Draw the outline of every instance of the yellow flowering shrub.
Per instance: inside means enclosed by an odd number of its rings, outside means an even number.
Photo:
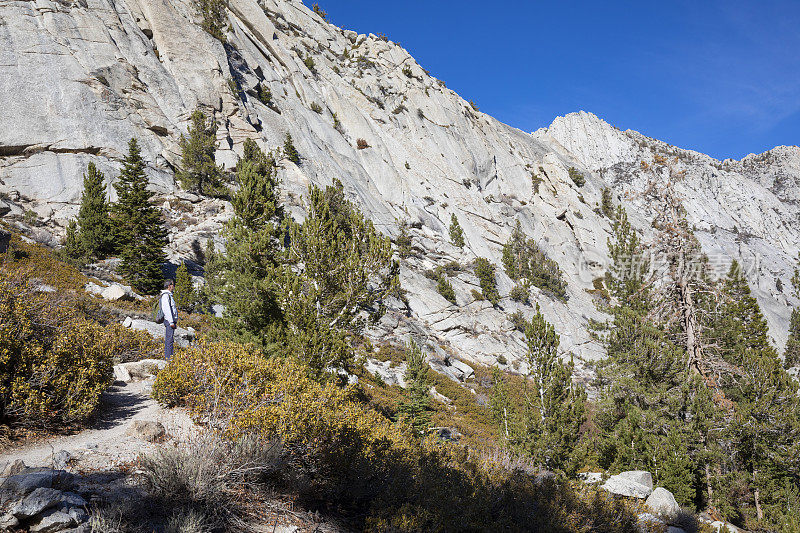
[[[298,361],[267,356],[257,350],[227,341],[202,341],[193,348],[180,352],[158,376],[153,395],[164,404],[189,406],[196,419],[218,429],[233,440],[249,434],[282,441],[296,472],[286,479],[306,479],[302,486],[294,488],[309,507],[334,508],[366,531],[535,531],[572,532],[583,531],[636,532],[635,517],[622,502],[591,490],[579,492],[568,482],[536,478],[534,468],[522,468],[512,461],[500,461],[470,452],[464,447],[430,440],[416,441],[407,429],[371,409],[358,386],[341,387],[312,380],[310,370]]]
[[[58,423],[83,421],[97,408],[101,392],[113,381],[113,349],[115,341],[105,328],[82,317],[68,307],[57,305],[51,294],[38,292],[29,286],[27,272],[1,270],[0,279],[0,423],[46,426]]]
[[[17,234],[12,232],[10,251],[2,257],[3,267],[11,271],[25,268],[30,277],[39,280],[60,290],[82,290],[88,280],[77,268],[57,258],[52,250],[41,244],[24,242]]]

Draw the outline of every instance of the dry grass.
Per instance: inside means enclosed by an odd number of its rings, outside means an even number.
[[[247,529],[244,495],[259,488],[262,482],[283,468],[282,448],[278,442],[265,441],[253,436],[246,436],[234,441],[223,440],[216,432],[209,430],[195,436],[183,446],[164,446],[151,455],[141,457],[139,461],[141,470],[139,479],[147,492],[158,500],[169,502],[174,511],[167,523],[167,531],[193,532],[219,530],[230,531]]]

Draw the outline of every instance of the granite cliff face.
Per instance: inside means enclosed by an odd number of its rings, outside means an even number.
[[[245,139],[253,138],[267,150],[276,149],[290,132],[302,159],[300,165],[281,161],[283,195],[293,215],[301,218],[308,185],[342,180],[347,194],[384,233],[397,237],[401,221],[410,225],[414,254],[402,262],[401,280],[408,293],[408,305],[398,301],[371,334],[379,338],[399,338],[411,332],[428,340],[442,362],[452,357],[489,364],[524,369],[524,342],[507,317],[517,309],[529,315],[533,309],[507,298],[513,282],[502,272],[501,251],[516,222],[559,264],[569,285],[565,304],[533,289],[533,299],[560,333],[563,351],[591,361],[603,353],[585,329],[589,319],[604,319],[591,300],[592,281],[603,274],[610,224],[598,211],[602,188],[611,186],[638,226],[647,231],[652,213],[638,195],[648,183],[640,163],[668,153],[687,174],[680,186],[690,218],[707,252],[724,263],[732,258],[759,259],[748,278],[767,314],[775,343],[784,344],[791,302],[789,276],[800,245],[800,148],[782,147],[743,160],[720,162],[702,154],[678,149],[631,131],[619,131],[595,116],[584,112],[557,118],[550,127],[529,134],[506,125],[477,110],[428,73],[401,46],[374,35],[361,35],[335,27],[295,0],[229,0],[229,27],[224,44],[200,29],[198,12],[188,0],[0,0],[0,193],[0,212],[18,225],[32,222],[22,211],[31,209],[40,219],[33,234],[55,243],[77,208],[85,165],[91,160],[113,180],[130,136],[140,138],[153,187],[163,196],[171,230],[171,257],[192,258],[199,243],[218,234],[231,206],[182,192],[172,177],[180,159],[177,142],[196,106],[213,115],[218,125],[217,163],[233,169]],[[442,298],[424,271],[454,260],[466,266],[479,255],[498,265],[499,308],[473,298],[478,281],[468,268],[453,277],[457,306]],[[454,212],[465,232],[466,245],[462,250],[450,244],[447,227]],[[586,175],[586,184],[578,188],[567,173],[574,166]],[[189,211],[176,209],[175,198],[192,203]],[[270,106],[257,98],[270,91]],[[358,150],[357,139],[364,139],[369,147]],[[536,188],[533,173],[543,180]]]

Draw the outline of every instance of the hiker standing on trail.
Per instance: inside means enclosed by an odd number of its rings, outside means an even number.
[[[174,283],[172,279],[166,279],[164,285],[164,289],[161,293],[160,297],[160,307],[164,317],[163,322],[165,326],[165,347],[164,356],[167,361],[172,360],[173,352],[174,329],[175,331],[178,316],[176,306],[173,295]]]

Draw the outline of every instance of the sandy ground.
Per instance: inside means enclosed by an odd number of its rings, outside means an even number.
[[[0,455],[0,471],[9,463],[21,458],[27,466],[40,467],[53,467],[56,454],[64,449],[72,457],[66,470],[76,472],[111,470],[135,460],[139,455],[153,450],[157,445],[142,440],[126,433],[134,420],[162,422],[170,439],[183,440],[190,434],[194,426],[186,412],[181,409],[164,409],[144,392],[145,382],[134,382],[123,384],[118,382],[103,395],[99,416],[90,427],[76,434],[50,438],[16,448],[4,449]]]
[[[147,394],[145,382],[117,383],[103,395],[99,416],[90,427],[74,435],[56,436],[0,452],[0,472],[8,464],[20,459],[29,467],[47,467],[63,469],[79,475],[76,479],[77,492],[93,494],[91,500],[105,502],[140,501],[142,493],[130,474],[135,469],[126,468],[141,455],[155,452],[158,447],[186,442],[198,430],[184,409],[164,409]],[[276,501],[264,509],[259,523],[251,523],[252,531],[260,533],[340,533],[348,530],[315,515],[293,509],[291,503]],[[166,437],[162,443],[150,443],[127,433],[134,420],[160,422],[166,430]],[[61,451],[66,451],[71,458],[65,468],[56,459]]]

